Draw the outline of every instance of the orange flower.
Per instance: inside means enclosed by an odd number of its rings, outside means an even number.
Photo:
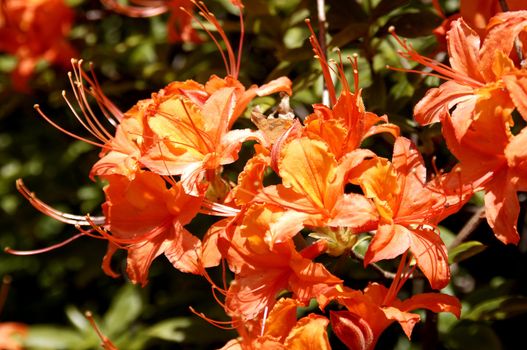
[[[443,125],[443,132],[449,148],[460,161],[456,171],[451,173],[444,185],[451,191],[458,189],[467,194],[482,189],[487,191],[485,203],[487,220],[498,238],[505,243],[517,243],[519,239],[516,227],[519,211],[519,207],[515,192],[524,190],[525,168],[523,164],[525,155],[520,146],[524,138],[524,131],[513,137],[511,130],[513,123],[511,114],[515,108],[526,121],[527,119],[527,80],[524,68],[518,68],[509,56],[513,48],[515,38],[523,32],[527,22],[527,11],[499,13],[489,23],[486,36],[481,48],[479,36],[461,20],[453,22],[449,35],[449,49],[451,68],[435,63],[420,56],[407,46],[405,56],[432,67],[445,77],[451,79],[437,88],[431,89],[416,106],[414,111],[416,120],[423,124],[441,121]]]
[[[270,308],[275,304],[278,293],[284,290],[290,290],[298,301],[306,303],[316,295],[318,291],[329,286],[341,283],[341,280],[333,275],[321,264],[311,261],[326,249],[326,243],[320,241],[297,252],[292,239],[285,239],[270,246],[264,239],[270,230],[280,229],[295,230],[287,226],[287,221],[280,220],[284,212],[280,208],[261,204],[255,204],[239,214],[228,228],[218,239],[218,244],[223,257],[227,260],[230,268],[235,274],[235,278],[227,292],[226,307],[228,313],[246,320],[255,319],[266,308]],[[236,224],[239,219],[241,223]]]
[[[487,25],[489,24],[491,18],[495,15],[506,10],[501,7],[500,0],[461,0],[460,5],[460,14],[467,24],[477,32],[482,38],[485,34]],[[527,5],[524,0],[505,0],[509,11],[527,10]]]
[[[148,270],[153,260],[161,254],[165,255],[174,267],[184,272],[201,273],[202,269],[199,264],[201,248],[201,241],[188,232],[183,226],[189,223],[197,213],[203,199],[188,195],[183,190],[180,183],[173,183],[169,190],[166,183],[160,176],[150,172],[141,172],[131,181],[125,177],[117,175],[105,177],[109,184],[105,187],[106,201],[103,205],[105,219],[104,230],[98,230],[109,242],[108,252],[103,261],[103,268],[107,274],[116,276],[110,267],[110,260],[114,252],[119,248],[126,249],[128,253],[127,264],[127,273],[132,282],[146,285]]]
[[[381,260],[394,258],[404,253],[409,249],[412,253],[419,267],[425,275],[434,289],[441,289],[448,284],[450,277],[446,247],[439,236],[436,226],[439,221],[460,206],[452,205],[446,206],[447,197],[426,183],[426,169],[422,158],[415,146],[406,138],[400,137],[396,139],[391,163],[383,158],[375,158],[364,162],[357,170],[357,175],[351,174],[352,181],[362,187],[366,197],[374,199],[380,217],[377,230],[367,250],[364,261],[365,265]]]
[[[229,75],[224,79],[213,76],[206,84],[195,91],[193,97],[180,87],[181,83],[170,84],[157,97],[156,106],[148,120],[148,125],[157,141],[141,159],[141,163],[154,172],[164,175],[181,175],[184,184],[189,192],[194,191],[203,179],[212,180],[222,165],[229,164],[236,160],[243,141],[251,139],[265,143],[265,139],[260,132],[248,129],[238,130],[231,130],[232,125],[255,96],[262,96],[281,91],[291,92],[289,79],[282,77],[260,87],[253,86],[246,90],[238,80]]]
[[[76,56],[75,51],[66,40],[74,18],[74,12],[61,0],[3,0],[0,6],[0,50],[16,56],[19,61],[12,74],[12,83],[16,90],[23,91],[29,91],[28,81],[33,72],[38,61],[42,59],[50,63],[68,67],[70,58]]]
[[[481,46],[479,36],[461,19],[454,21],[448,34],[448,48],[451,67],[439,63],[420,55],[404,42],[396,37],[405,50],[403,56],[436,70],[438,74],[430,74],[448,80],[438,88],[430,89],[425,96],[414,108],[415,120],[424,125],[440,121],[446,117],[446,111],[453,109],[452,118],[456,120],[455,124],[463,124],[458,127],[460,135],[470,126],[470,121],[477,112],[476,102],[481,98],[487,99],[488,94],[495,95],[496,104],[504,105],[510,104],[513,100],[524,119],[527,119],[527,111],[522,98],[525,93],[525,79],[523,69],[516,68],[514,62],[508,58],[514,46],[514,40],[523,30],[527,21],[527,11],[501,13],[495,17],[489,25],[487,35]]]
[[[371,202],[362,195],[351,193],[344,193],[348,172],[366,157],[372,157],[373,153],[369,151],[360,149],[350,153],[342,159],[339,164],[324,142],[304,137],[292,140],[281,148],[278,160],[278,172],[282,180],[282,184],[265,187],[255,196],[254,201],[267,203],[282,207],[285,212],[282,220],[288,223],[288,227],[300,230],[304,225],[314,227],[344,227],[353,229],[359,232],[378,220],[377,214]],[[265,238],[270,244],[290,238],[297,232],[293,229],[279,231],[275,229],[273,236]]]
[[[395,137],[399,136],[399,126],[389,123],[386,115],[380,116],[366,110],[361,95],[362,91],[359,87],[358,60],[356,55],[352,58],[348,57],[352,63],[355,93],[352,92],[344,72],[342,61],[336,65],[339,75],[339,80],[342,85],[342,90],[338,98],[337,97],[329,65],[308,20],[307,23],[311,31],[310,41],[316,56],[320,63],[327,88],[331,107],[321,104],[314,105],[314,113],[308,116],[305,121],[305,135],[314,139],[320,139],[327,143],[331,152],[339,160],[348,153],[358,148],[363,140],[370,136],[381,133],[390,133]]]
[[[487,221],[498,239],[506,244],[517,244],[520,238],[516,228],[519,214],[519,203],[516,192],[527,191],[527,154],[524,146],[527,141],[527,129],[523,129],[520,133],[514,136],[510,134],[509,124],[504,123],[501,117],[502,111],[490,100],[480,99],[477,117],[471,124],[470,128],[460,141],[456,136],[457,130],[450,118],[446,118],[443,124],[443,132],[449,148],[460,162],[451,174],[446,177],[445,186],[451,189],[467,187],[463,191],[485,190],[485,212]]]
[[[278,301],[271,310],[268,315],[263,315],[257,319],[244,322],[239,322],[238,330],[240,337],[230,341],[220,350],[249,350],[268,349],[283,350],[287,349],[292,350],[314,349],[319,350],[329,350],[330,346],[326,330],[329,320],[322,316],[311,314],[302,318],[297,321],[297,308],[301,305],[297,300],[286,298]]]
[[[379,337],[388,326],[396,321],[400,324],[407,337],[410,338],[414,326],[420,320],[420,316],[409,311],[422,308],[437,312],[449,312],[460,318],[461,305],[455,297],[449,295],[434,293],[417,294],[408,299],[401,301],[394,296],[390,297],[390,290],[383,286],[376,283],[370,283],[364,292],[338,287],[330,289],[323,293],[326,299],[320,304],[323,309],[330,300],[335,300],[346,308],[346,311],[330,311],[330,316],[332,328],[341,341],[351,349],[364,350],[374,349]]]

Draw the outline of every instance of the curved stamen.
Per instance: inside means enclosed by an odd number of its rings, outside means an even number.
[[[195,16],[186,9],[184,7],[180,7],[180,10],[186,13],[195,20],[198,24],[209,36],[212,39],[216,46],[218,48],[225,66],[228,75],[232,75],[232,72],[230,68],[229,61],[232,65],[232,61],[231,59],[227,60],[227,56],[225,54],[224,50],[219,43],[219,42],[209,29],[207,29],[205,25]],[[203,12],[200,12],[201,15],[207,19],[205,16]],[[193,2],[196,6],[197,4],[198,3]]]
[[[306,19],[305,22],[307,24],[311,34],[309,38],[310,42],[315,53],[315,58],[321,63],[322,72],[330,98],[331,106],[335,105],[337,100],[336,96],[335,87],[331,76],[330,67],[327,61],[326,56],[319,43],[312,27],[309,19]]]
[[[388,29],[389,32],[396,41],[404,50],[397,53],[404,58],[419,63],[434,70],[439,74],[408,69],[398,68],[387,66],[387,68],[394,70],[406,72],[416,73],[429,76],[437,77],[444,80],[453,80],[465,85],[471,86],[475,88],[484,86],[484,83],[474,79],[455,70],[449,66],[427,57],[423,56],[416,52],[414,48],[406,40],[402,40],[395,32],[395,28],[393,26]]]
[[[98,143],[93,141],[77,135],[65,129],[57,124],[41,110],[39,104],[34,104],[34,108],[39,114],[42,117],[50,124],[57,129],[65,134],[78,140],[82,141],[100,148],[108,148],[108,146],[104,144]]]
[[[197,312],[194,308],[190,306],[189,308],[192,313],[206,321],[212,325],[218,328],[225,330],[233,330],[239,327],[242,323],[241,321],[233,321],[235,320],[227,321],[222,321],[214,320],[208,317],[203,313],[201,312]]]
[[[227,37],[225,32],[213,13],[209,11],[205,4],[201,1],[190,0],[198,9],[201,16],[202,16],[210,23],[215,27],[218,33],[225,44],[228,58],[229,62],[227,69],[228,74],[237,79],[238,73],[237,69],[238,65],[234,51]],[[209,35],[211,35],[208,30]],[[240,11],[241,14],[241,8]]]
[[[60,248],[68,244],[81,237],[87,235],[83,232],[81,232],[69,238],[64,241],[45,248],[37,249],[35,250],[23,251],[11,249],[10,247],[5,247],[4,250],[7,253],[13,255],[24,256],[35,255],[49,252],[50,251]]]
[[[95,321],[91,312],[86,310],[85,315],[85,316],[88,320],[90,324],[100,339],[102,343],[101,344],[104,350],[118,350],[118,348],[110,341],[108,337],[106,337],[100,329]]]
[[[29,189],[23,183],[22,179],[16,179],[16,187],[19,192],[29,201],[32,206],[44,214],[57,220],[67,224],[83,226],[92,226],[92,222],[98,225],[103,225],[105,222],[105,217],[101,216],[93,217],[90,222],[86,216],[76,215],[65,213],[55,209],[38,199],[33,192],[29,191]]]

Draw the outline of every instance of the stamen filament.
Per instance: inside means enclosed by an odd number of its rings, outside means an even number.
[[[23,251],[11,249],[10,247],[5,247],[4,250],[7,253],[12,255],[23,256],[35,255],[45,253],[62,247],[85,235],[85,233],[81,232],[69,238],[64,241],[45,248],[37,249],[35,250]]]

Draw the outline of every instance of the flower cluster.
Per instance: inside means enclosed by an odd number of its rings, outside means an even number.
[[[41,212],[77,227],[80,236],[90,236],[108,241],[108,249],[101,266],[108,275],[118,277],[111,264],[115,251],[124,250],[127,255],[126,274],[131,281],[145,286],[153,259],[163,254],[177,270],[207,277],[238,334],[222,349],[330,349],[327,327],[350,349],[373,349],[382,332],[393,322],[398,322],[409,338],[420,316],[412,311],[421,308],[460,315],[461,305],[455,297],[439,293],[421,293],[400,301],[399,292],[408,279],[419,275],[426,279],[432,289],[441,290],[451,281],[447,249],[439,233],[438,222],[459,210],[476,191],[485,191],[485,211],[488,222],[501,242],[518,244],[519,237],[516,227],[519,211],[517,192],[527,190],[526,130],[513,118],[515,111],[527,121],[527,79],[521,56],[514,50],[516,38],[523,34],[527,25],[527,11],[500,13],[489,21],[484,40],[461,19],[453,21],[447,35],[450,67],[422,56],[392,31],[402,48],[401,56],[430,67],[448,82],[431,90],[415,107],[415,120],[423,125],[440,122],[448,148],[460,162],[452,169],[429,175],[417,146],[383,116],[365,110],[359,86],[357,57],[350,57],[355,83],[348,83],[342,62],[329,63],[312,30],[310,40],[323,73],[331,104],[314,104],[312,113],[300,122],[288,105],[292,82],[284,76],[260,86],[245,87],[238,79],[241,61],[217,20],[203,4],[192,3],[217,31],[226,48],[222,52],[228,74],[224,77],[212,76],[203,84],[193,81],[173,82],[123,113],[103,93],[94,76],[82,70],[82,61],[73,61],[72,87],[82,113],[75,116],[96,140],[79,137],[61,128],[37,106],[39,114],[58,129],[101,148],[100,159],[92,168],[90,176],[105,181],[103,217],[77,216],[57,211],[35,197],[19,179],[18,188]],[[350,256],[359,242],[370,241],[362,259],[365,267],[384,260],[394,260],[398,266],[389,287],[372,281],[363,291],[350,288],[318,258]],[[283,101],[273,115],[266,116],[253,109],[254,129],[232,128],[256,97],[280,93]],[[223,167],[238,161],[241,146],[249,140],[254,150],[235,183],[223,177]],[[362,146],[365,139],[380,133],[394,142],[391,158],[383,157]],[[201,213],[221,218],[210,227],[204,237],[198,237],[184,228]],[[232,281],[219,287],[208,274],[206,269],[224,263],[232,273]],[[317,311],[297,319],[297,309],[315,300],[319,305]],[[106,120],[100,120],[87,102],[95,98]],[[341,87],[339,92],[331,75],[336,75]],[[106,122],[116,128],[113,132],[104,126]],[[272,186],[265,179],[275,177]]]
[[[65,4],[64,0],[4,0],[0,5],[0,51],[15,55],[18,61],[12,75],[13,86],[20,91],[25,91],[29,90],[28,81],[34,71],[37,64],[40,60],[68,67],[70,58],[76,56],[76,50],[65,40],[73,22],[74,12]],[[50,14],[58,17],[61,21],[49,21]]]

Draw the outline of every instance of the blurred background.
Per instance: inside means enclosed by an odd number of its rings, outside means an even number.
[[[58,222],[38,212],[15,189],[15,180],[19,178],[43,201],[66,213],[100,215],[103,199],[102,184],[89,180],[88,173],[98,158],[99,149],[66,135],[45,122],[32,107],[36,104],[59,125],[78,135],[88,137],[62,97],[63,89],[74,102],[67,75],[69,52],[91,63],[104,92],[123,112],[174,80],[193,79],[204,84],[211,74],[225,76],[225,68],[217,48],[196,23],[192,24],[200,40],[175,41],[170,35],[171,11],[151,18],[131,18],[107,9],[97,0],[48,1],[54,5],[44,10],[37,9],[29,23],[35,26],[28,41],[10,42],[14,34],[8,31],[10,21],[22,21],[16,11],[9,14],[10,0],[0,0],[0,184],[0,246],[21,250],[40,249],[63,241],[76,234],[75,228]],[[106,249],[106,242],[83,237],[63,247],[40,255],[14,256],[1,252],[0,257],[0,277],[10,276],[11,282],[0,317],[0,322],[18,322],[28,325],[30,330],[24,346],[29,349],[98,349],[100,341],[84,316],[85,311],[90,310],[105,334],[121,349],[212,349],[222,347],[235,333],[218,329],[193,314],[189,306],[214,319],[226,319],[223,311],[213,299],[209,284],[202,278],[177,272],[165,258],[155,259],[150,272],[150,283],[144,288],[131,285],[124,276],[114,279],[105,275],[99,267]],[[411,41],[417,51],[440,60],[446,57],[438,29],[444,18],[428,0],[326,0],[328,57],[337,58],[334,48],[339,47],[344,58],[356,52],[359,56],[359,73],[366,109],[380,115],[387,114],[391,122],[400,126],[403,134],[417,142],[428,165],[436,155],[438,168],[449,169],[455,161],[443,144],[439,126],[419,128],[412,119],[412,108],[428,88],[439,83],[437,79],[385,69],[386,65],[409,68],[414,65],[397,57],[397,44],[388,34],[388,27],[394,24],[399,35]],[[456,295],[464,303],[461,321],[444,314],[417,325],[411,345],[395,324],[382,336],[378,349],[516,349],[527,326],[527,244],[525,222],[526,196],[520,194],[521,212],[518,228],[522,236],[519,247],[505,246],[496,240],[486,222],[477,220],[466,245],[451,253],[453,279],[446,292]],[[300,119],[312,112],[312,104],[321,102],[322,86],[320,69],[308,41],[309,31],[303,19],[310,17],[316,29],[316,0],[246,0],[244,13],[246,29],[240,78],[244,85],[261,84],[285,74],[294,82],[291,104]],[[227,0],[205,0],[206,5],[221,21],[232,43],[236,46],[240,36],[237,9]],[[441,224],[442,235],[448,246],[483,204],[479,193],[458,213]],[[361,288],[380,277],[357,262],[346,261],[339,272],[349,286]],[[238,122],[240,127],[251,127],[250,111],[256,104],[269,113],[277,102],[275,97],[257,98]],[[381,155],[390,156],[392,140],[377,135],[365,144]],[[214,219],[202,216],[193,222],[188,229],[199,237]],[[459,1],[439,1],[444,16],[454,15],[459,9]],[[408,290],[422,291],[426,288],[422,280],[414,280]],[[235,174],[243,167],[241,162],[226,170]],[[124,272],[124,256],[119,254],[114,261],[121,261],[120,271]],[[45,0],[11,2],[37,5]],[[335,337],[331,337],[336,349],[344,348]],[[59,36],[46,28],[58,26]],[[348,80],[352,81],[351,69],[347,63]],[[46,49],[58,45],[51,54]]]

